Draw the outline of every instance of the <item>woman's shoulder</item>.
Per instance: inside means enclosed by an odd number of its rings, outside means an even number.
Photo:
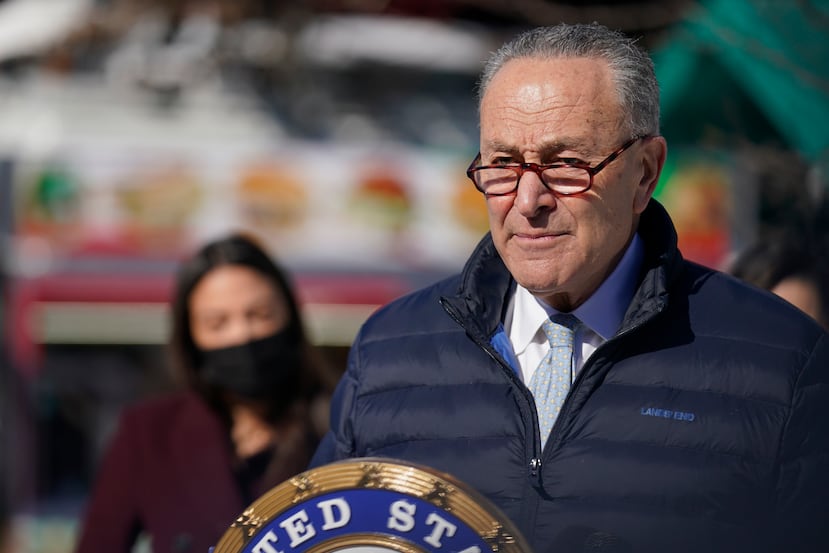
[[[196,394],[190,391],[180,390],[151,396],[134,402],[124,407],[121,417],[124,425],[129,426],[137,425],[141,426],[152,424],[156,421],[164,421],[168,423],[181,418],[183,416],[189,418],[206,414],[210,411],[203,400]]]

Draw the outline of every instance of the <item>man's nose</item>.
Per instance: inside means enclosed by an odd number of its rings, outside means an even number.
[[[542,209],[555,207],[557,202],[555,194],[546,187],[538,174],[530,170],[526,170],[520,177],[514,203],[519,212],[526,217],[531,217],[535,215]]]

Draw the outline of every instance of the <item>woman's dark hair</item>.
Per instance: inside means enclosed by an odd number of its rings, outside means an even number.
[[[818,321],[825,325],[829,324],[829,265],[826,258],[826,249],[821,246],[819,241],[803,236],[796,236],[788,232],[776,232],[761,236],[756,242],[739,253],[732,264],[729,272],[734,276],[757,287],[767,290],[772,290],[785,279],[796,278],[804,280],[814,285],[820,298],[819,310],[822,320]]]
[[[192,292],[205,275],[220,266],[235,265],[251,268],[268,279],[282,296],[287,306],[290,318],[286,329],[292,329],[299,339],[302,361],[297,381],[258,403],[268,421],[280,428],[279,444],[271,453],[263,478],[270,485],[274,485],[306,468],[318,441],[327,428],[326,418],[328,399],[337,379],[321,355],[308,341],[294,288],[288,276],[254,239],[242,234],[233,234],[206,244],[180,266],[177,276],[172,304],[172,333],[169,345],[179,377],[206,401],[229,426],[233,423],[226,396],[221,390],[204,383],[200,377],[200,352],[192,338],[189,305]]]
[[[172,304],[172,333],[169,345],[177,375],[188,386],[205,396],[211,403],[216,403],[212,393],[202,382],[199,374],[200,352],[192,337],[189,306],[191,293],[203,277],[216,268],[228,265],[237,265],[251,268],[265,277],[272,283],[284,300],[289,312],[288,329],[298,337],[303,351],[303,377],[296,391],[299,397],[307,399],[327,385],[318,359],[314,357],[306,335],[301,314],[293,285],[288,276],[254,239],[242,234],[233,234],[206,244],[180,266],[176,280]]]

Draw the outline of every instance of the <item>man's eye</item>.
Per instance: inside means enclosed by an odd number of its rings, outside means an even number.
[[[511,158],[502,157],[500,158],[496,158],[489,164],[493,165],[497,165],[501,166],[508,165],[515,165],[519,163],[519,162]]]
[[[563,157],[558,159],[553,163],[558,163],[578,165],[586,165],[587,163],[582,160],[578,158],[571,158]]]

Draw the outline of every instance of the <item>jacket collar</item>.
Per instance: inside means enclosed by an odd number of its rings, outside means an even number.
[[[641,276],[637,290],[625,315],[619,333],[641,324],[647,319],[664,309],[668,304],[670,288],[682,272],[683,259],[677,245],[677,234],[669,215],[662,205],[652,198],[648,206],[641,216],[638,231],[644,242],[645,250]]]
[[[644,243],[644,257],[638,287],[623,319],[620,332],[638,325],[655,313],[661,311],[667,305],[669,288],[681,271],[682,257],[677,247],[677,236],[672,221],[662,205],[652,198],[641,216],[638,231]],[[464,317],[467,330],[488,338],[494,334],[502,320],[505,304],[516,284],[494,246],[491,235],[487,233],[476,247],[462,270],[459,287],[455,296],[443,299],[453,305]]]
[[[465,329],[487,339],[495,333],[502,320],[506,300],[516,284],[499,255],[494,245],[491,233],[487,233],[479,243],[467,261],[461,273],[460,282],[456,295],[443,299],[454,306],[464,320]]]

